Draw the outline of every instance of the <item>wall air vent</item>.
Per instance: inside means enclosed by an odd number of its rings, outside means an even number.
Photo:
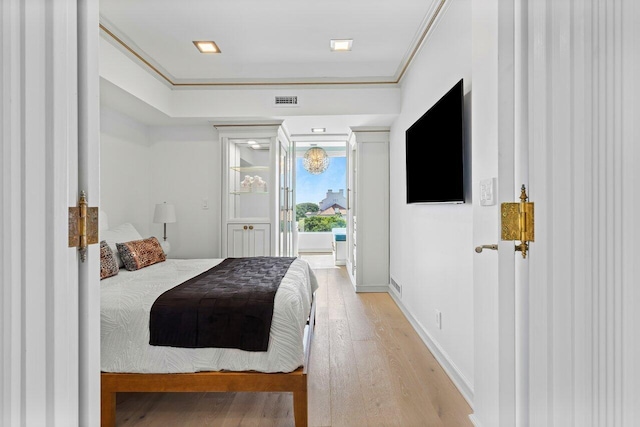
[[[279,107],[299,107],[298,96],[275,96],[274,102],[274,106]]]
[[[402,295],[402,287],[392,278],[390,279],[392,287],[401,298]]]

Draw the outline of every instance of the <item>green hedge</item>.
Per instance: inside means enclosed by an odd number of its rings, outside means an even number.
[[[305,218],[306,218],[306,213],[308,212],[312,212],[314,213],[319,211],[319,205],[315,203],[306,202],[304,203],[300,203],[296,205],[296,220],[299,221]]]
[[[306,232],[328,232],[332,230],[332,228],[346,228],[346,220],[344,217],[337,215],[334,216],[314,216],[308,217],[303,220],[299,221],[299,230]]]

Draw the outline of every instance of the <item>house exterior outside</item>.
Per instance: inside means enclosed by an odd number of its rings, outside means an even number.
[[[335,192],[331,189],[329,189],[326,194],[326,196],[323,200],[319,202],[320,214],[327,209],[336,205],[343,209],[346,208],[347,203],[346,198],[344,194],[344,189],[341,189],[337,192]]]

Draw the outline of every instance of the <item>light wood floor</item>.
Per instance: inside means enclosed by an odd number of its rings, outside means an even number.
[[[334,267],[331,255],[302,255],[313,267],[320,284],[317,296],[317,321],[308,372],[309,426],[396,426],[400,427],[473,426],[468,418],[471,409],[403,315],[389,295],[377,293],[355,293],[344,267]],[[293,426],[292,397],[287,393],[119,393],[117,401],[117,426]]]

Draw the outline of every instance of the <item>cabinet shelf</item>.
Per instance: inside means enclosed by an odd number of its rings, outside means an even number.
[[[249,192],[235,191],[231,191],[230,194],[233,195],[266,195],[270,193],[268,192]]]
[[[270,169],[269,166],[231,166],[230,169],[240,172],[258,172],[267,171]]]

